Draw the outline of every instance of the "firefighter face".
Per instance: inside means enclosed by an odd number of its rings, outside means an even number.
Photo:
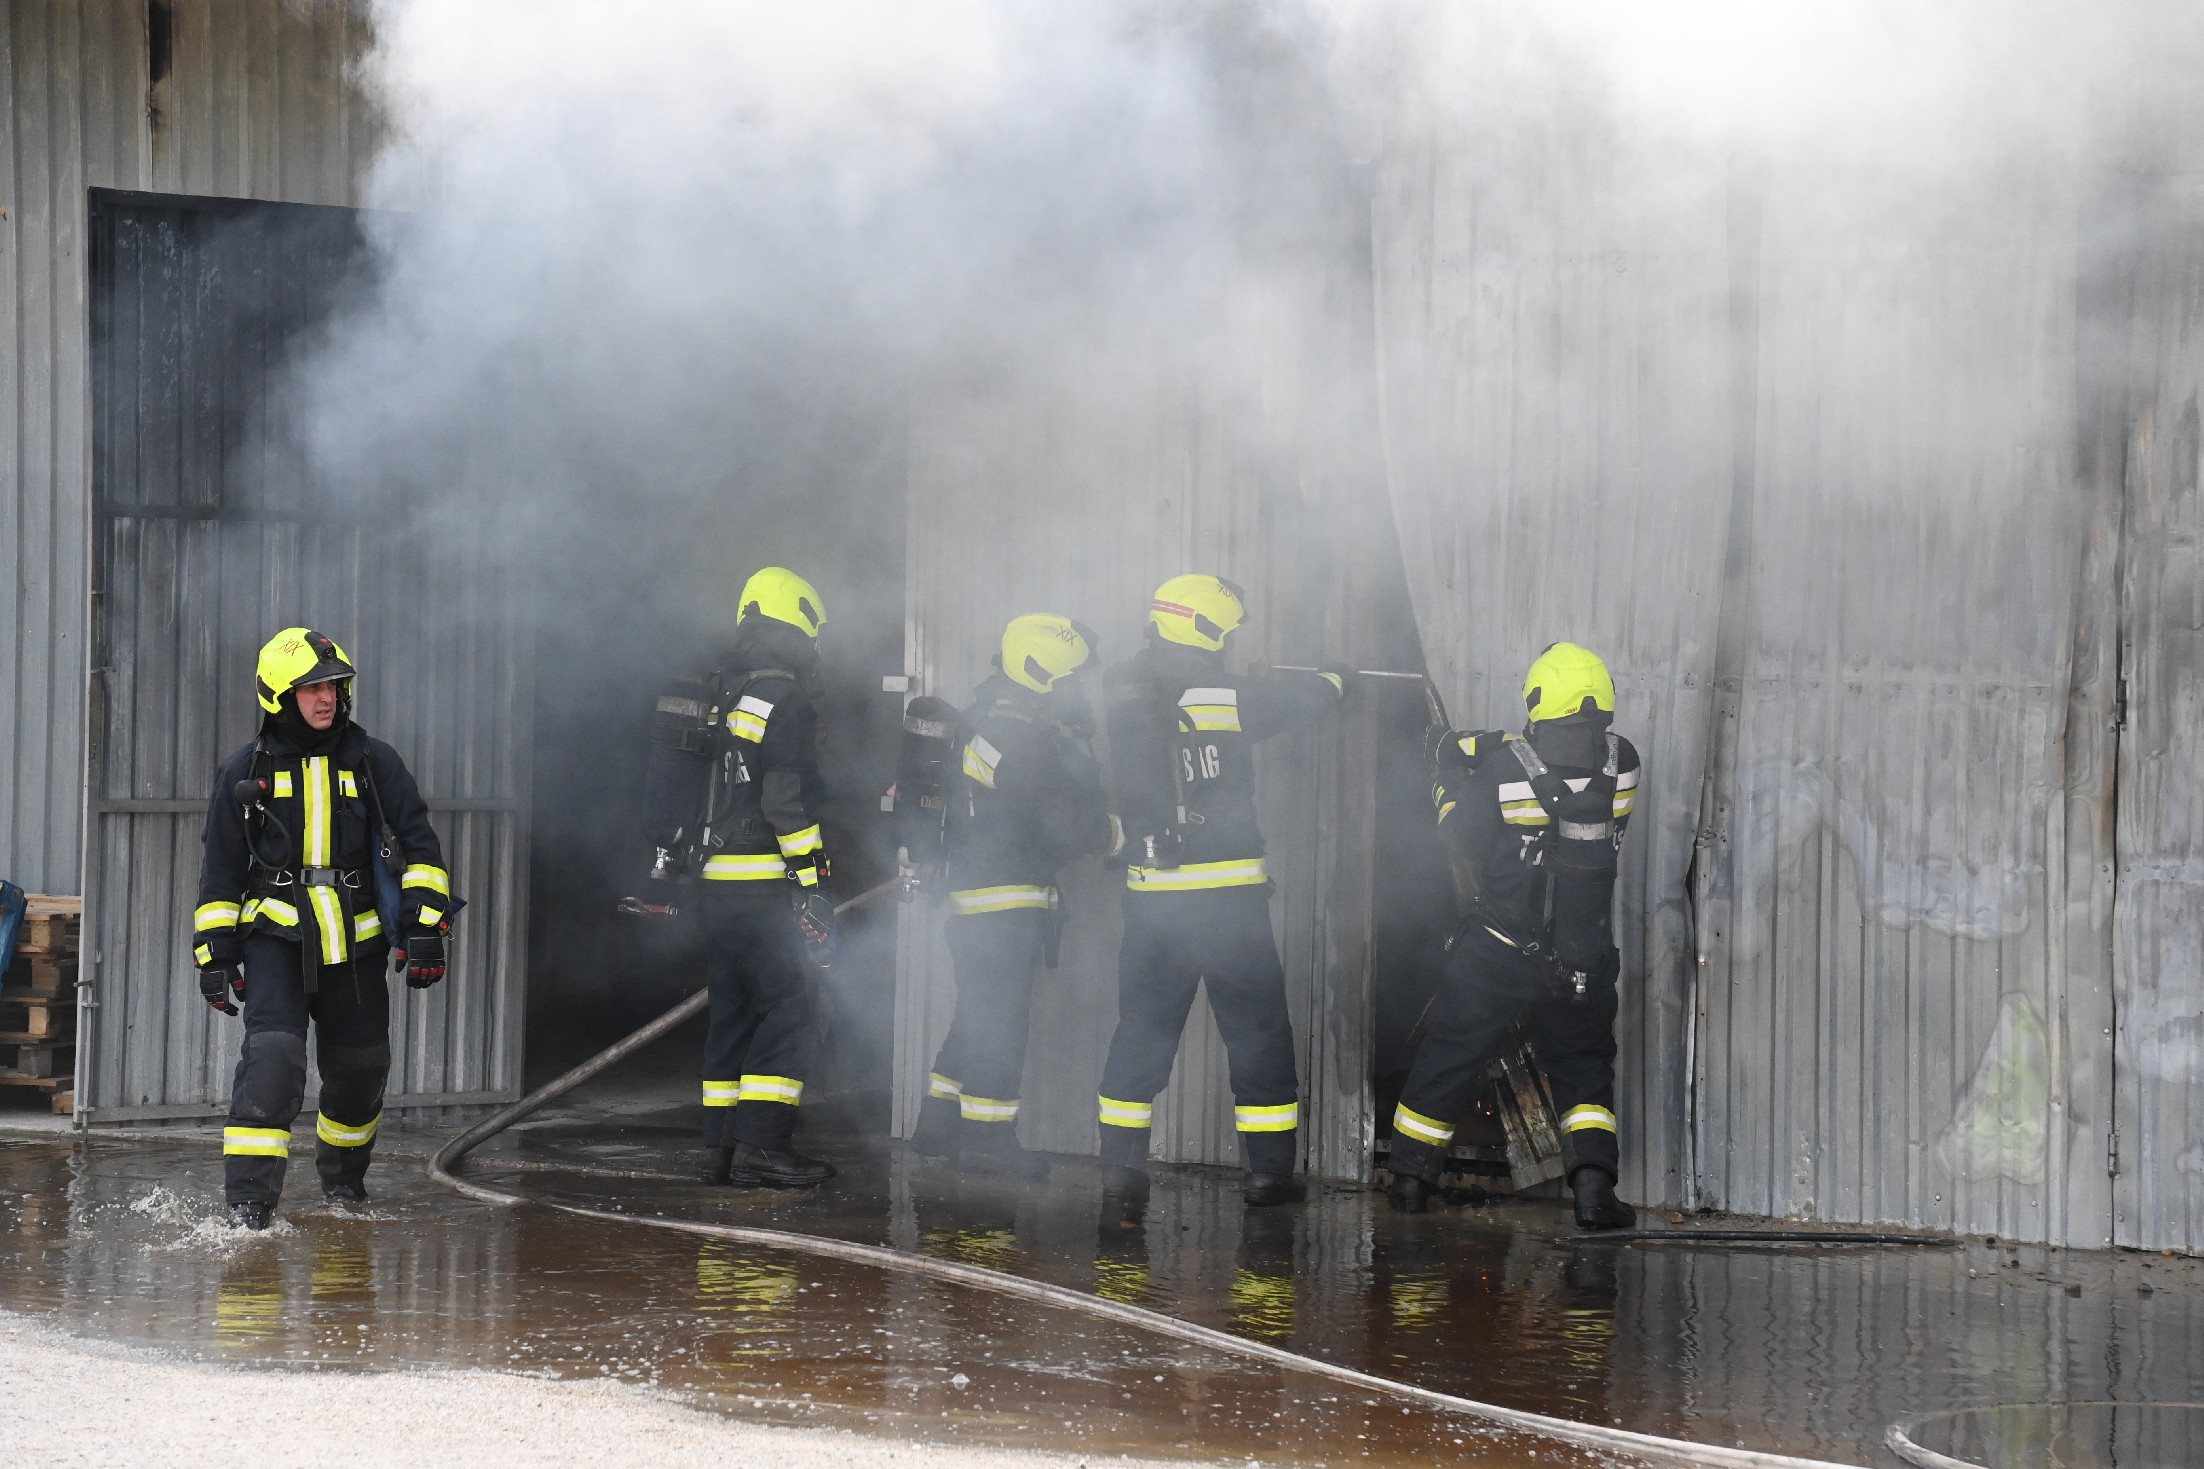
[[[338,683],[333,680],[299,687],[296,692],[297,703],[301,716],[308,726],[318,731],[329,729],[335,720],[339,703]]]

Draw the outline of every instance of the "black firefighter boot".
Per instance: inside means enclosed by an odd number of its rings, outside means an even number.
[[[1439,1196],[1442,1158],[1438,1150],[1425,1143],[1404,1137],[1396,1130],[1392,1141],[1389,1163],[1391,1181],[1387,1190],[1387,1203],[1396,1212],[1415,1214],[1428,1212],[1434,1199]]]
[[[922,1156],[957,1161],[963,1131],[959,1098],[929,1095],[921,1100],[920,1113],[911,1141],[912,1149]]]
[[[1575,1221],[1580,1229],[1595,1230],[1628,1228],[1636,1224],[1636,1210],[1616,1196],[1614,1177],[1603,1168],[1593,1165],[1577,1167],[1569,1176],[1574,1198]]]
[[[1014,1122],[986,1121],[963,1118],[957,1156],[958,1167],[964,1173],[1029,1182],[1044,1182],[1050,1173],[1047,1161],[1039,1155],[1025,1150],[1018,1145]]]
[[[265,1202],[243,1202],[229,1205],[228,1222],[231,1227],[255,1231],[264,1231],[271,1227],[273,1207]]]
[[[1247,1169],[1243,1179],[1243,1203],[1250,1207],[1264,1207],[1300,1202],[1307,1196],[1306,1184],[1293,1173],[1297,1147],[1297,1130],[1276,1132],[1243,1132],[1242,1139]]]
[[[823,1184],[836,1176],[836,1170],[830,1163],[801,1154],[785,1146],[765,1147],[745,1143],[738,1140],[730,1150],[728,1181],[736,1187],[805,1188]]]

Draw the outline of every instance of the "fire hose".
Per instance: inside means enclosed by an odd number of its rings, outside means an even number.
[[[1733,1469],[1845,1469],[1827,1461],[1689,1442],[1513,1409],[1389,1379],[1194,1324],[1163,1313],[989,1269],[874,1246],[787,1231],[650,1216],[533,1199],[456,1177],[453,1171],[474,1148],[672,1031],[707,1007],[709,990],[699,990],[653,1021],[465,1131],[441,1148],[426,1165],[430,1179],[479,1202],[506,1207],[532,1204],[584,1218],[649,1227],[918,1275],[1085,1315],[1216,1352],[1485,1421],[1493,1425],[1665,1464],[1718,1465]],[[893,878],[836,906],[837,916],[858,910],[901,887]]]

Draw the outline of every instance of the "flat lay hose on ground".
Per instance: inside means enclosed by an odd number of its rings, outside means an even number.
[[[433,1180],[477,1201],[503,1206],[533,1204],[585,1218],[645,1226],[914,1274],[1083,1314],[1227,1355],[1480,1419],[1494,1425],[1664,1464],[1720,1465],[1735,1469],[1834,1469],[1827,1461],[1694,1443],[1589,1424],[1494,1405],[1380,1377],[1184,1321],[1162,1313],[988,1269],[885,1248],[778,1230],[645,1216],[531,1199],[459,1178],[452,1171],[470,1151],[572,1089],[646,1047],[703,1011],[708,993],[700,990],[645,1026],[459,1135],[435,1154],[426,1169]],[[838,916],[868,905],[901,886],[894,879],[838,905]]]

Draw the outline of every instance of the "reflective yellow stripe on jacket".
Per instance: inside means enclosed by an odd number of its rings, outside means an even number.
[[[334,863],[334,796],[329,758],[315,755],[303,761],[302,820],[302,866],[325,869]],[[344,962],[350,954],[353,938],[344,921],[344,902],[334,887],[308,886],[303,891],[315,918],[322,962],[332,964]]]
[[[200,905],[195,911],[194,928],[196,932],[204,932],[233,929],[239,923],[242,909],[240,903],[218,901]]]
[[[1175,868],[1148,868],[1133,866],[1127,868],[1127,888],[1136,891],[1186,891],[1260,885],[1268,881],[1264,858],[1186,864]]]
[[[1053,910],[1058,904],[1058,893],[1054,887],[1028,884],[1013,884],[986,888],[952,891],[949,898],[955,915],[973,915],[1021,909]]]
[[[401,885],[403,889],[416,892],[432,892],[442,897],[449,898],[450,894],[449,874],[445,869],[428,864],[417,863],[408,865],[403,875]]]

